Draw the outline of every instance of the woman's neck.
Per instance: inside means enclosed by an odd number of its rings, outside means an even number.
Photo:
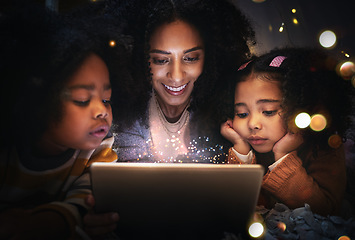
[[[183,104],[182,105],[174,106],[166,104],[158,98],[157,97],[157,102],[159,105],[165,117],[168,122],[173,123],[177,122],[180,118],[182,114],[188,105],[190,101],[190,100]]]

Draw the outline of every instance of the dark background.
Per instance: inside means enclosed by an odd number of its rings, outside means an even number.
[[[248,0],[234,0],[251,20],[254,22],[254,27],[257,33],[258,51],[263,52],[275,47],[284,45],[305,46],[320,46],[318,42],[318,38],[322,30],[331,30],[336,33],[338,40],[337,44],[334,48],[330,50],[340,58],[344,59],[344,53],[348,53],[353,60],[355,52],[355,14],[353,4],[354,0],[338,0],[334,1],[324,0],[269,0],[259,3]],[[281,34],[278,30],[282,23],[284,23],[284,30]],[[296,26],[292,21],[293,17],[299,21]],[[298,11],[294,14],[290,10],[294,8]]]
[[[355,61],[355,11],[353,5],[353,0],[338,0],[334,1],[326,0],[233,0],[251,20],[257,35],[257,46],[253,49],[254,53],[259,54],[263,53],[273,48],[287,45],[290,46],[320,46],[318,42],[318,37],[322,30],[331,30],[337,34],[338,41],[335,47],[328,50],[333,53],[340,61],[350,60]],[[54,7],[57,11],[62,12],[69,11],[74,8],[87,4],[93,1],[101,1],[99,0],[34,0],[37,2],[49,6],[54,3]],[[0,0],[0,9],[8,7],[14,0]],[[279,33],[279,28],[284,22],[284,31]],[[296,26],[292,21],[293,17],[299,21]],[[298,11],[294,15],[290,10],[294,8]],[[345,53],[350,54],[349,58],[344,56]]]

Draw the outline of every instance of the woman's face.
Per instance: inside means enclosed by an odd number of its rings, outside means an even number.
[[[253,75],[247,77],[246,80],[237,84],[235,92],[235,115],[233,121],[233,127],[245,141],[247,141],[257,152],[264,153],[271,151],[276,142],[280,140],[286,133],[286,127],[281,116],[282,110],[281,104],[282,94],[278,82],[261,79],[260,75],[251,74]]]
[[[153,33],[150,40],[150,64],[152,76],[152,84],[157,94],[158,99],[160,103],[166,106],[185,106],[189,103],[194,84],[202,72],[204,63],[204,46],[201,37],[196,29],[187,23],[179,20],[175,22],[164,24],[157,28]]]

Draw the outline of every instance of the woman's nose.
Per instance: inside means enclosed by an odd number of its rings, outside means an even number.
[[[173,62],[175,63],[172,63],[168,71],[167,76],[169,78],[175,81],[179,81],[183,80],[186,74],[184,70],[184,67],[181,62],[177,61]]]

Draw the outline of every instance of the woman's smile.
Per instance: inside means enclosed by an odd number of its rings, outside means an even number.
[[[185,90],[187,85],[189,84],[187,83],[178,87],[169,86],[162,83],[162,84],[165,88],[168,93],[177,96],[175,95],[180,95],[184,93],[184,89]]]

